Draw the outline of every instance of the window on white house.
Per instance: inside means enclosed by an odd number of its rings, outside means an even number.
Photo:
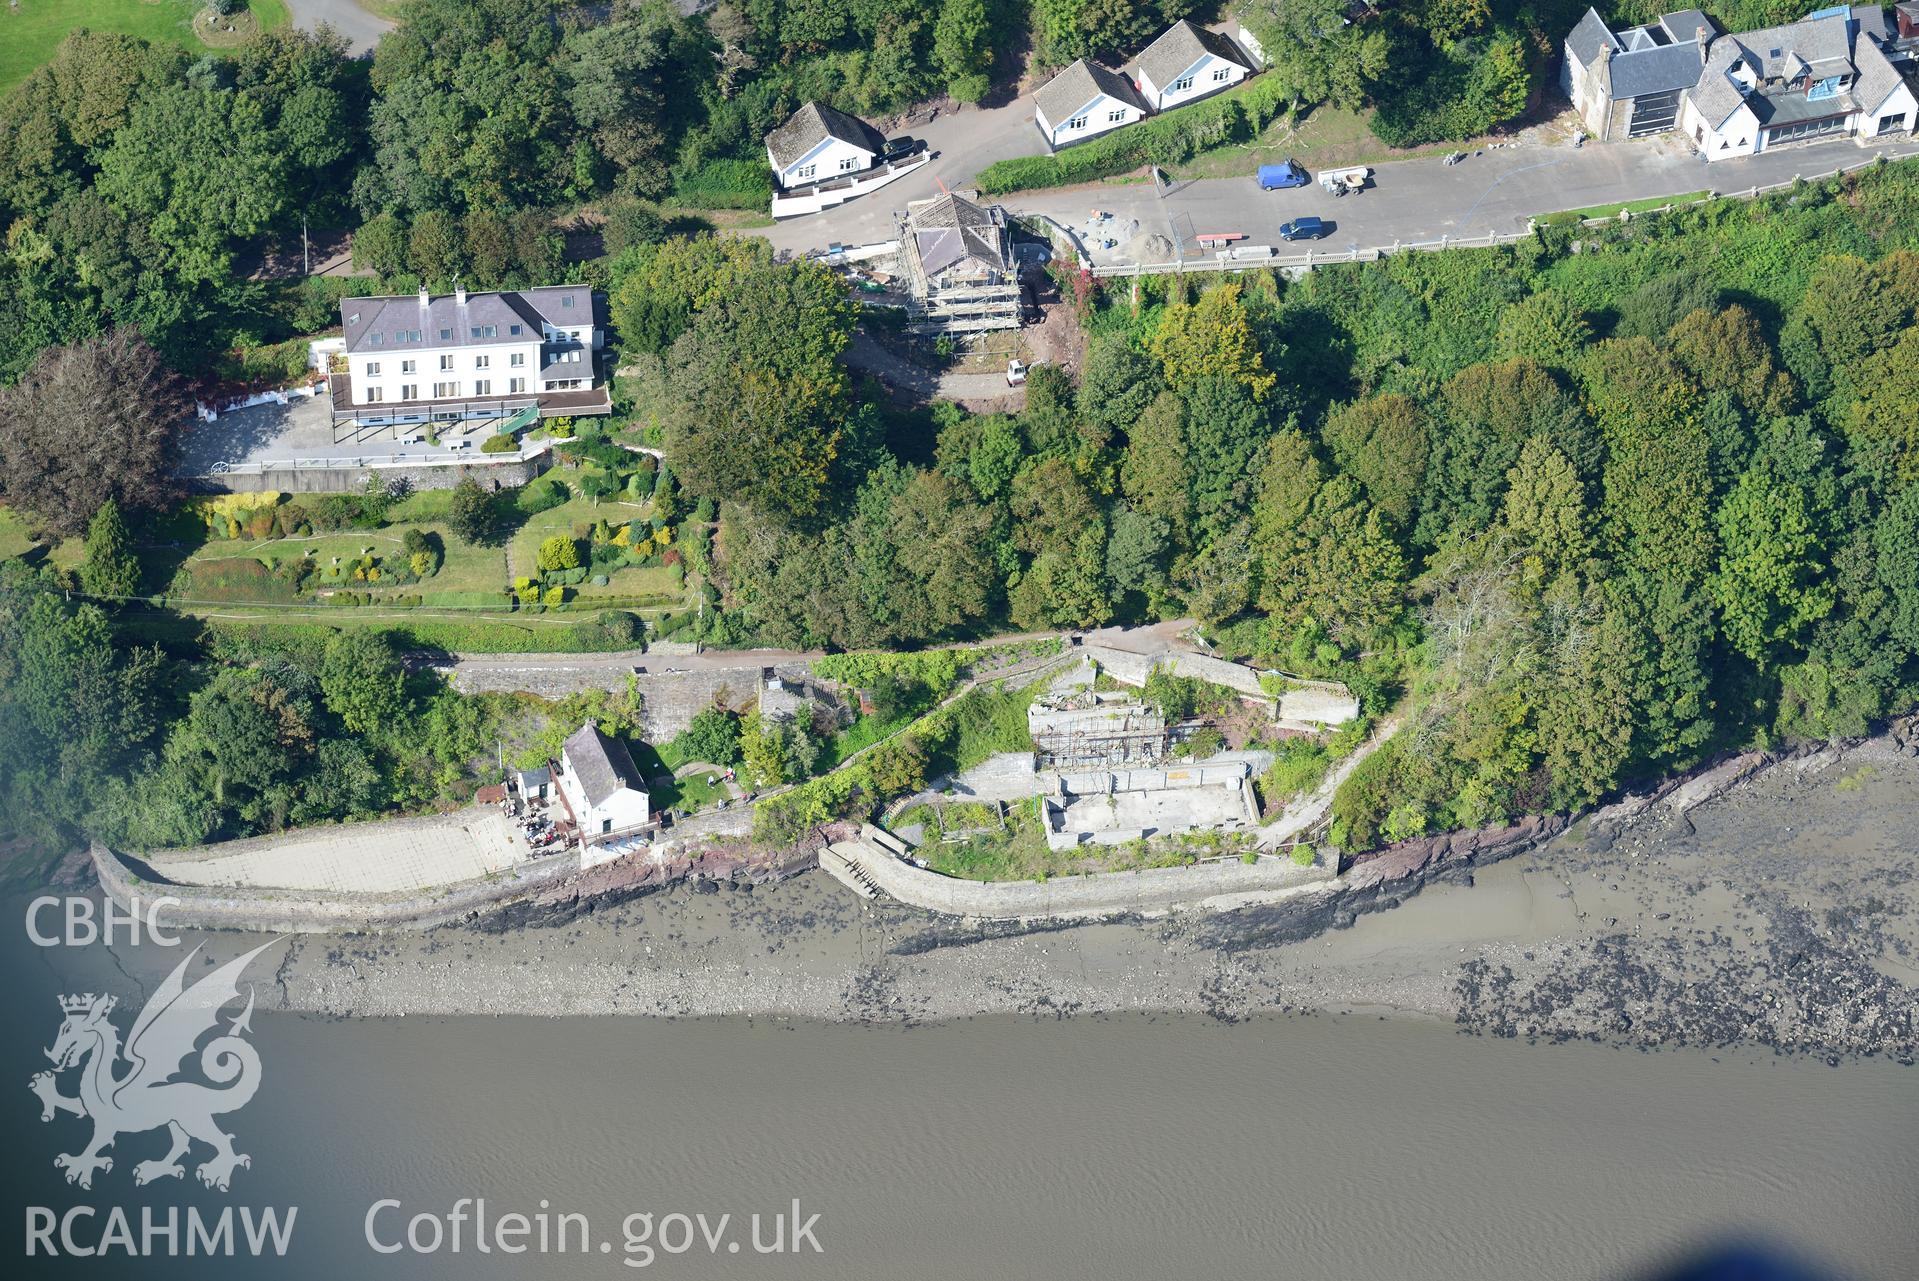
[[[434,398],[451,398],[459,395],[459,385],[457,381],[444,381],[434,383]]]
[[[497,336],[497,327],[493,325],[478,325],[470,327],[471,338],[491,338]]]
[[[1076,131],[1086,129],[1088,122],[1088,118],[1084,116],[1081,116],[1070,119],[1065,126],[1069,130]]]
[[[526,378],[522,377],[509,378],[509,393],[523,393],[526,389]]]
[[[1229,68],[1216,68],[1212,74],[1212,80],[1216,83],[1226,82],[1230,78],[1231,73]]]
[[[477,379],[474,384],[474,395],[479,396],[485,396],[490,394],[491,383],[489,379]]]
[[[478,369],[485,369],[490,367],[490,355],[481,354],[475,357],[475,367]]]
[[[450,354],[442,354],[439,359],[439,369],[442,371],[451,371],[454,367],[454,357]]]
[[[603,818],[601,830],[602,834],[610,833],[612,829],[612,820]]]
[[[512,367],[523,367],[525,363],[525,353],[521,352],[509,353],[509,365]]]
[[[1188,91],[1194,87],[1194,79],[1190,76],[1185,76],[1175,81],[1170,87],[1169,92],[1176,93]]]
[[[377,386],[369,386],[366,390],[366,394],[365,398],[367,403],[376,403],[382,400],[382,389]]]
[[[396,331],[396,341],[418,343],[423,342],[423,331],[417,329],[408,331]]]
[[[413,374],[417,372],[416,366],[417,362],[413,360],[402,360],[400,367],[401,374]]]
[[[844,158],[839,163],[839,170],[842,172],[849,172],[857,169],[861,166],[858,158]]]
[[[809,181],[815,176],[818,166],[809,164],[798,169],[795,173],[796,178],[802,181]]]
[[[401,398],[404,402],[418,399],[418,384],[403,384],[400,390]]]
[[[1110,123],[1124,123],[1126,118],[1126,112],[1124,108],[1111,110],[1108,115],[1108,119]]]
[[[376,376],[380,374],[381,370],[381,363],[377,361],[370,361],[366,363],[365,372],[367,376]]]
[[[568,337],[573,341],[577,342],[581,340],[581,331],[577,329],[569,331]]]

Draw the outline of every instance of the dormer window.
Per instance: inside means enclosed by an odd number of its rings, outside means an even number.
[[[511,324],[509,327],[509,335],[515,337],[521,336],[523,332],[523,326],[519,324]]]
[[[383,335],[378,332],[373,332],[368,339],[370,345],[377,346],[383,345]]]

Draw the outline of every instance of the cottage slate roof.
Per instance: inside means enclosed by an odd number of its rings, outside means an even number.
[[[469,293],[463,306],[454,295],[430,296],[423,307],[419,295],[344,298],[340,304],[346,350],[355,353],[373,354],[384,351],[410,351],[450,347],[485,347],[541,341],[544,321],[557,328],[588,327],[594,324],[591,287],[580,284],[543,287],[520,291]]]
[[[921,270],[930,279],[969,255],[1006,270],[1010,265],[1002,247],[1004,239],[1004,215],[998,207],[987,208],[953,193],[949,193],[909,207],[908,225],[921,260]]]
[[[809,101],[766,137],[765,141],[770,155],[781,170],[791,166],[830,136],[877,154],[884,152],[885,139],[878,131],[864,121],[827,105]]]
[[[562,749],[565,761],[577,777],[589,804],[597,806],[623,788],[644,791],[644,787],[630,753],[623,743],[608,737],[589,721],[565,741]]]
[[[1589,8],[1567,38],[1567,47],[1583,66],[1591,66],[1597,58],[1601,47],[1610,47],[1617,54],[1623,47],[1594,8]]]
[[[1858,43],[1854,56],[1858,72],[1858,79],[1851,88],[1851,92],[1861,109],[1871,112],[1883,105],[1904,80],[1903,76],[1872,40],[1863,40]]]
[[[1701,28],[1705,29],[1709,36],[1716,35],[1719,31],[1717,24],[1699,9],[1684,9],[1663,15],[1658,23],[1675,42],[1693,41]]]
[[[1712,128],[1716,130],[1745,102],[1745,91],[1729,74],[1731,66],[1743,57],[1743,52],[1732,39],[1722,39],[1711,45],[1707,66],[1698,83],[1688,94],[1693,106]]]
[[[1134,63],[1135,69],[1163,91],[1182,74],[1209,54],[1251,71],[1244,57],[1226,38],[1182,19],[1171,26],[1138,55]]]
[[[1702,61],[1697,40],[1689,39],[1684,42],[1614,55],[1610,67],[1612,92],[1615,99],[1624,99],[1688,88],[1696,84],[1701,77]]]
[[[1035,105],[1048,124],[1057,127],[1104,94],[1143,111],[1148,108],[1130,81],[1117,73],[1081,58],[1057,74],[1034,94]]]
[[[1728,38],[1744,50],[1747,63],[1764,79],[1790,79],[1808,72],[1816,77],[1844,74],[1850,69],[1851,39],[1849,11],[1734,35]]]

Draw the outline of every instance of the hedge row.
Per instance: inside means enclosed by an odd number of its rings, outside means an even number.
[[[1285,111],[1288,99],[1276,76],[1261,76],[1221,95],[1147,119],[1052,156],[1019,157],[997,161],[980,172],[975,182],[983,193],[997,195],[1018,191],[1083,183],[1134,171],[1146,165],[1174,165],[1216,147],[1248,142]]]

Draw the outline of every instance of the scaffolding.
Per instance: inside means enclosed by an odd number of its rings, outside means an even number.
[[[931,200],[911,202],[904,213],[897,214],[900,274],[909,300],[909,331],[924,333],[970,333],[1018,327],[1021,295],[1011,233],[1003,208],[982,205],[951,192]]]
[[[1171,732],[1159,710],[1130,698],[1096,694],[1082,694],[1035,702],[1029,709],[1028,722],[1034,745],[1035,769],[1060,771],[1153,765],[1170,756]]]

